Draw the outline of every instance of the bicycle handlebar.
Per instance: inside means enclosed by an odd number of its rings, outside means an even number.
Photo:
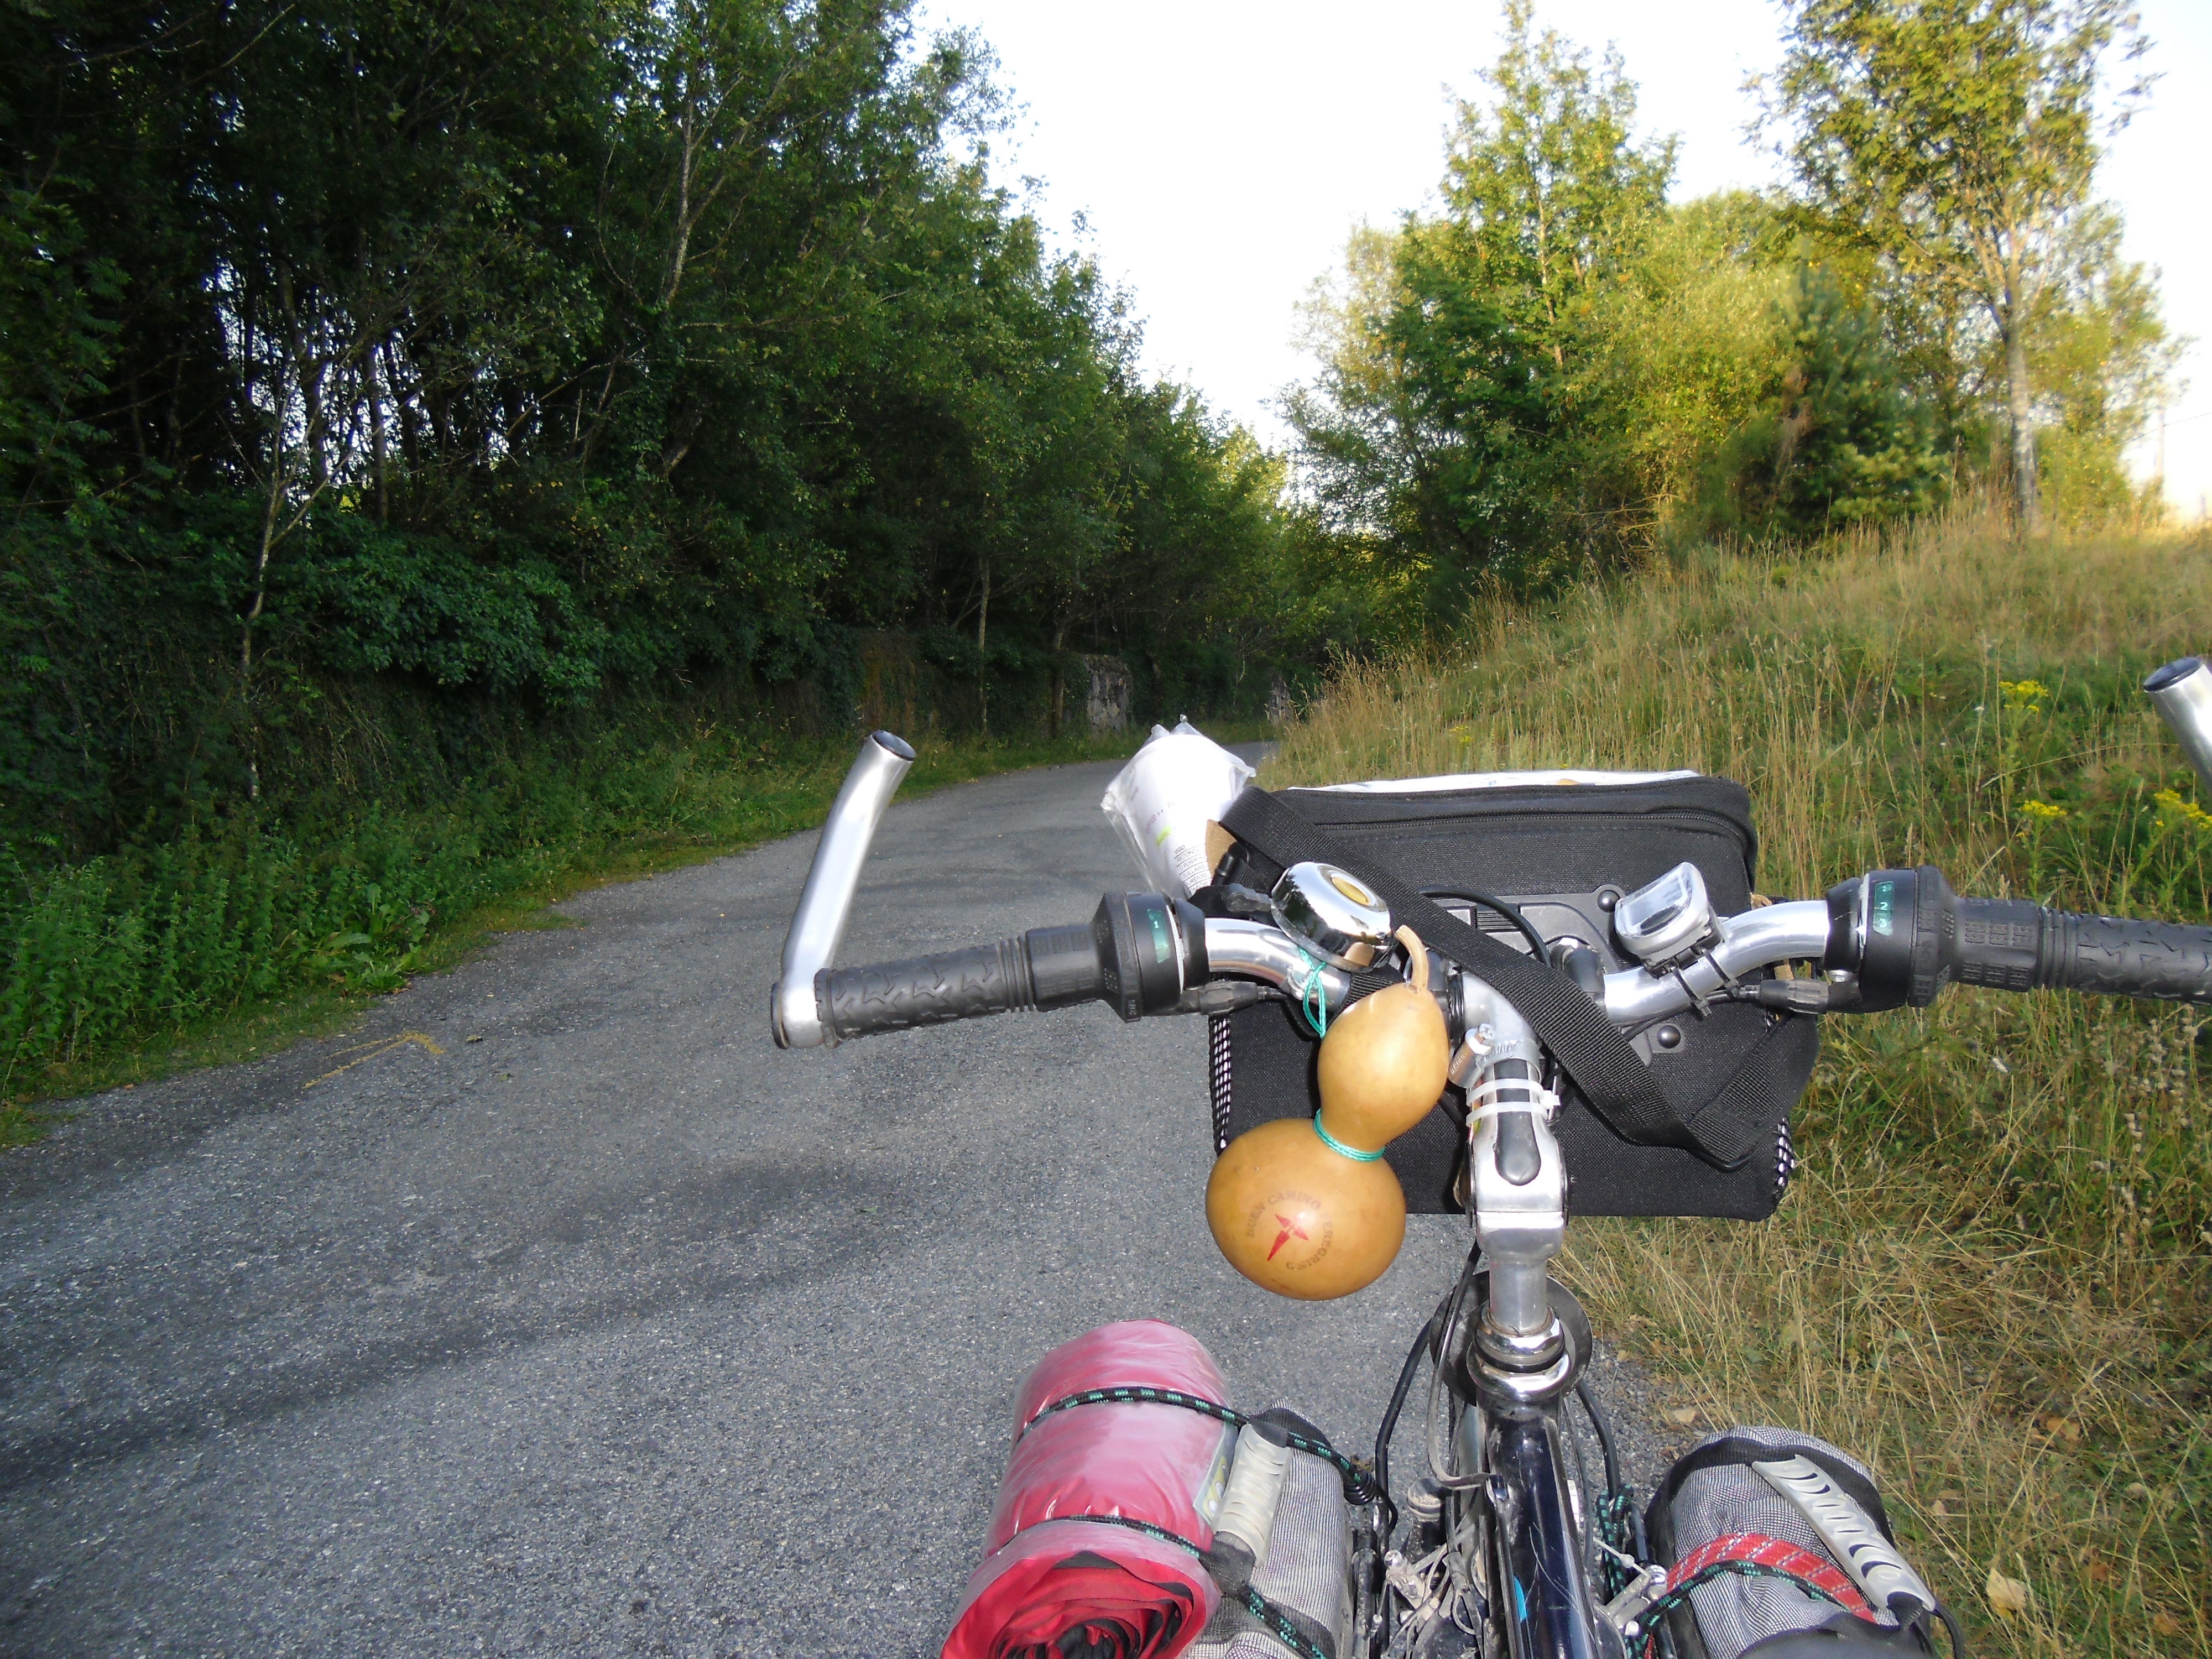
[[[1875,872],[1838,885],[1822,901],[1790,902],[1716,919],[1712,943],[1693,960],[1658,973],[1638,966],[1606,975],[1599,1000],[1616,1025],[1630,1030],[1708,1000],[1741,999],[1787,1012],[1844,1013],[1927,1006],[1950,982],[2014,992],[2046,988],[2212,1005],[2212,927],[2064,913],[2020,900],[1961,898],[1933,866]],[[1216,975],[1261,982],[1295,999],[1317,994],[1336,1011],[1353,994],[1351,975],[1313,960],[1282,930],[1255,921],[1203,917],[1191,904],[1150,894],[1107,895],[1090,924],[1035,929],[1014,939],[884,964],[820,971],[811,985],[822,1028],[831,1041],[1009,1012],[1108,1001],[1126,1021],[1170,1012],[1219,1012],[1265,995],[1255,984],[1233,987],[1249,994],[1228,1001]],[[1817,961],[1827,976],[1817,979],[1741,979],[1783,961]]]
[[[1107,895],[1090,926],[1035,929],[1018,939],[868,968],[832,969],[871,839],[914,751],[894,734],[879,731],[866,739],[827,821],[785,946],[782,974],[771,991],[771,1025],[778,1047],[810,1047],[851,1036],[1014,1011],[1108,1000],[1125,1021],[1163,1012],[1222,1012],[1275,992],[1340,1009],[1355,993],[1350,975],[1322,962],[1283,929],[1249,920],[1206,917],[1188,902],[1153,894]],[[1960,898],[1933,866],[1874,872],[1837,886],[1825,899],[1764,906],[1732,917],[1705,913],[1705,934],[1676,954],[1677,941],[1622,935],[1644,954],[1666,957],[1596,977],[1589,951],[1575,972],[1616,1026],[1626,1031],[1716,999],[1752,1001],[1778,1011],[1820,1014],[1927,1006],[1951,981],[2014,992],[2044,988],[2212,1005],[2212,928],[2055,911],[2026,901]],[[2191,658],[2164,668],[2145,683],[2196,758],[2212,755],[2212,670]],[[1747,977],[1794,961],[1818,961],[1820,979]]]
[[[1163,1012],[1219,1012],[1276,993],[1340,1010],[1356,994],[1352,976],[1280,927],[1237,916],[1208,918],[1189,902],[1157,894],[1108,894],[1089,925],[1035,929],[1015,939],[869,968],[832,968],[870,841],[913,751],[891,733],[866,738],[826,823],[785,948],[782,975],[771,992],[771,1024],[778,1047],[801,1047],[986,1015],[1103,1000],[1126,1021]],[[1825,899],[1769,905],[1733,916],[1712,916],[1694,866],[1679,872],[1702,912],[1698,937],[1621,935],[1652,960],[1584,983],[1616,1028],[1629,1031],[1714,1000],[1745,1000],[1793,1013],[1864,1012],[1931,1003],[1947,982],[2014,991],[2050,988],[2212,1004],[2212,928],[2056,912],[2024,901],[1960,898],[1934,867],[1876,871],[1835,887]],[[1811,980],[1759,977],[1774,964],[1816,961],[1826,976]],[[1439,1001],[1458,1000],[1440,980]],[[1578,975],[1595,971],[1587,951]]]

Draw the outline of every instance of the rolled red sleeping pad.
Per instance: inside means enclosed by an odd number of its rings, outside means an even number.
[[[1041,1415],[1054,1403],[1092,1389],[1160,1388],[1225,1407],[1226,1387],[1211,1357],[1196,1340],[1172,1325],[1147,1319],[1106,1325],[1052,1351],[1033,1370],[1021,1391],[1013,1453],[1002,1482],[983,1560],[975,1571],[943,1652],[944,1659],[1059,1659],[1071,1652],[1103,1659],[1173,1659],[1194,1641],[1216,1610],[1220,1593],[1192,1548],[1206,1549],[1233,1449],[1235,1429],[1187,1406],[1089,1402]]]

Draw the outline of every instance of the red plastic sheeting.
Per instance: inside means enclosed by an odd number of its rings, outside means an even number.
[[[1146,1386],[1175,1390],[1227,1405],[1226,1384],[1209,1353],[1194,1337],[1168,1322],[1157,1320],[1131,1320],[1102,1326],[1051,1351],[1032,1369],[1020,1393],[1016,1419],[1017,1436],[1043,1408],[1057,1401],[1093,1389]]]
[[[1225,1405],[1226,1387],[1209,1354],[1192,1336],[1160,1321],[1131,1321],[1103,1327],[1052,1352],[1033,1370],[1019,1396],[1018,1440],[1000,1492],[983,1562],[972,1575],[943,1659],[1054,1659],[1072,1650],[1112,1659],[1171,1659],[1193,1642],[1218,1605],[1218,1591],[1200,1561],[1186,1550],[1130,1527],[1072,1516],[1115,1516],[1157,1527],[1204,1549],[1212,1542],[1210,1520],[1227,1468],[1231,1431],[1219,1421],[1179,1406],[1087,1404],[1036,1419],[1054,1401],[1089,1389],[1140,1386],[1170,1389]]]
[[[1218,1590],[1198,1559],[1182,1549],[1125,1528],[1085,1522],[1056,1522],[1028,1533],[987,1559],[971,1577],[962,1612],[943,1650],[944,1659],[1060,1659],[1071,1653],[1103,1659],[1173,1659],[1194,1642],[1218,1605]]]

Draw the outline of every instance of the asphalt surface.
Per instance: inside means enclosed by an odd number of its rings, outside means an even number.
[[[1464,1222],[1415,1217],[1403,1255],[1375,1287],[1334,1304],[1291,1304],[1251,1288],[1213,1250],[1201,1211],[1210,1155],[1202,1022],[1121,1024],[1098,1006],[781,1054],[769,1042],[766,1001],[813,836],[573,900],[574,927],[506,935],[481,959],[380,1002],[356,1030],[266,1060],[95,1097],[40,1146],[0,1156],[0,1655],[438,1654],[935,1655],[981,1543],[1021,1377],[1045,1349],[1109,1319],[1160,1316],[1200,1336],[1247,1406],[1289,1401],[1352,1448],[1369,1443],[1407,1342],[1457,1271]],[[894,806],[880,834],[842,959],[888,959],[1084,918],[1131,873],[1097,805],[1112,767],[1082,765],[992,779]],[[1638,1463],[1649,1461],[1650,1401],[1621,1396]]]

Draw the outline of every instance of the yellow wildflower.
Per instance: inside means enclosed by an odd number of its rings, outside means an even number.
[[[2192,830],[2200,832],[2212,832],[2212,815],[2192,801],[2186,800],[2173,789],[2158,791],[2154,799],[2155,805],[2163,811],[2172,813]]]

